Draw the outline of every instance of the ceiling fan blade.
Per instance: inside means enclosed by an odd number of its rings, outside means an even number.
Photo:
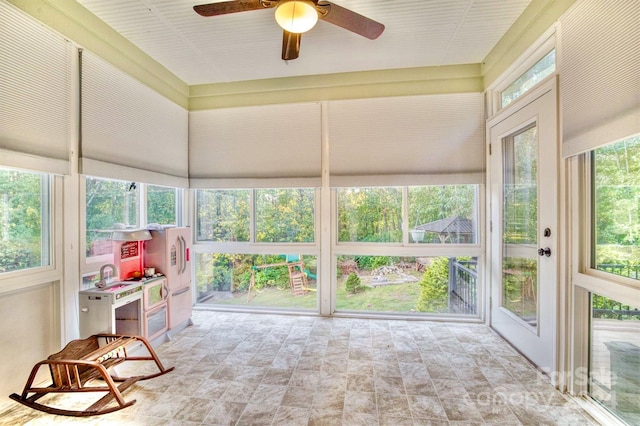
[[[384,25],[364,16],[342,7],[328,1],[319,1],[317,5],[320,11],[319,18],[323,20],[348,30],[372,40],[378,38],[385,29]],[[323,13],[323,9],[328,12]]]
[[[283,29],[282,55],[282,60],[292,60],[298,58],[299,54],[301,39],[301,33],[291,33]]]
[[[207,17],[242,12],[274,7],[278,3],[273,1],[249,0],[237,0],[197,5],[192,8],[201,16]]]

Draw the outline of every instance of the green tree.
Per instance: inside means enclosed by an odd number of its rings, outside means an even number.
[[[42,196],[47,180],[40,174],[10,170],[0,169],[0,272],[5,272],[39,266],[42,264],[42,215],[48,214],[47,207],[42,204]]]
[[[359,276],[355,273],[351,273],[347,278],[345,285],[345,288],[348,293],[354,294],[365,290],[366,286],[362,285]]]
[[[448,311],[448,294],[449,272],[449,259],[445,257],[438,257],[431,262],[423,276],[420,282],[421,292],[416,305],[416,310],[422,312],[439,313]]]
[[[313,242],[315,234],[315,216],[314,212],[315,202],[315,189],[304,188],[302,189],[264,189],[256,190],[256,241],[261,242]]]
[[[147,187],[147,223],[169,224],[173,225],[177,225],[176,216],[176,200],[177,190],[172,188],[149,185]]]

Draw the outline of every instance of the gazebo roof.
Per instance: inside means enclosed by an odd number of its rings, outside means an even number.
[[[417,226],[413,229],[424,230],[430,232],[441,234],[473,234],[474,232],[472,220],[462,217],[452,217],[438,220]]]

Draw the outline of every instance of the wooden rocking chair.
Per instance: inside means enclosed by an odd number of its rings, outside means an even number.
[[[125,401],[121,393],[138,381],[156,377],[172,371],[175,367],[165,368],[160,361],[148,341],[144,337],[112,334],[98,334],[85,339],[74,340],[69,343],[59,352],[36,364],[33,368],[21,395],[14,393],[9,397],[24,405],[47,413],[68,416],[90,416],[104,414],[119,410],[134,404],[136,400]],[[38,403],[37,400],[50,393],[73,393],[75,392],[99,392],[107,393],[90,406],[83,410],[67,410]],[[110,375],[108,369],[126,361],[154,361],[160,372],[143,376],[121,377]],[[34,387],[33,383],[40,368],[45,365],[49,367],[52,383],[47,387]],[[128,356],[126,347],[140,341],[148,350],[149,356]],[[101,386],[85,386],[90,380],[100,379],[105,383]],[[114,400],[116,404],[109,407],[106,406]]]

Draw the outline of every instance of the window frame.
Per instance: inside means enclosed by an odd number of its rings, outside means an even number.
[[[567,270],[570,280],[569,291],[572,296],[569,320],[572,322],[573,332],[569,342],[569,366],[566,384],[570,393],[584,398],[585,408],[593,412],[602,418],[618,421],[616,417],[589,396],[585,372],[589,372],[590,364],[589,353],[590,347],[591,292],[636,307],[640,296],[640,281],[591,268],[593,232],[592,174],[593,172],[591,150],[582,154],[567,158],[568,198],[571,225],[569,231],[570,237],[567,248],[569,264]]]
[[[197,217],[198,213],[197,206],[198,190],[208,190],[204,188],[199,188],[191,192],[189,201],[193,208],[191,215],[194,226],[193,234],[194,238],[192,246],[193,255],[218,253],[225,254],[258,255],[279,255],[285,253],[294,253],[304,256],[315,256],[318,264],[317,277],[318,284],[322,281],[321,262],[320,237],[321,233],[320,214],[322,191],[319,187],[301,187],[300,189],[312,189],[314,193],[314,242],[286,243],[256,242],[255,222],[256,218],[256,189],[279,189],[277,188],[226,188],[227,189],[245,189],[249,191],[249,216],[250,236],[249,241],[238,242],[230,241],[214,241],[198,240]],[[258,311],[292,311],[309,313],[309,311],[300,309],[270,308],[253,307],[248,309]],[[323,289],[318,287],[316,302],[316,314],[320,311],[321,300]],[[229,306],[215,305],[215,309],[228,309],[235,310],[248,308],[243,306]],[[210,188],[212,190],[224,190],[225,188]],[[194,268],[194,277],[198,276]],[[196,304],[201,307],[207,305]],[[193,286],[197,285],[194,280]],[[195,267],[197,262],[193,262]]]
[[[184,196],[184,189],[180,188],[161,185],[149,184],[142,184],[142,189],[140,195],[141,200],[140,204],[140,215],[143,220],[141,222],[142,226],[146,226],[150,223],[148,219],[148,191],[149,187],[173,189],[175,193],[176,202],[174,207],[176,223],[171,225],[180,226],[183,224]]]
[[[250,251],[260,247],[294,247],[298,250],[318,247],[320,235],[319,229],[320,213],[320,188],[311,187],[289,188],[259,188],[245,188],[249,193],[249,241],[211,241],[198,239],[199,232],[198,229],[194,229],[194,245],[203,245],[201,246],[215,245],[224,250],[220,252],[234,254],[271,254],[268,252],[256,252]],[[257,241],[256,221],[257,217],[256,191],[266,189],[308,189],[313,190],[314,196],[314,242],[261,242]],[[194,204],[193,223],[197,226],[197,219],[198,209],[197,202],[198,196],[197,191],[210,189],[199,188],[193,191],[193,200]],[[209,190],[226,190],[222,188],[212,188]],[[229,190],[237,190],[242,188],[226,188]],[[303,254],[315,254],[315,252],[300,253]]]
[[[407,318],[419,318],[423,319],[434,318],[452,321],[485,322],[487,309],[486,288],[486,282],[487,272],[485,254],[485,208],[486,190],[484,183],[473,183],[477,188],[476,196],[477,234],[475,244],[423,244],[409,242],[408,205],[408,186],[430,186],[428,185],[403,185],[403,243],[338,242],[338,220],[337,187],[330,187],[331,211],[331,269],[332,273],[330,277],[330,315],[355,315],[360,317],[364,315],[373,315],[377,317],[398,319]],[[429,257],[461,257],[465,256],[476,257],[478,263],[477,314],[472,317],[447,314],[413,313],[382,313],[371,311],[336,311],[336,300],[338,257],[342,255],[351,256],[363,255],[368,256]]]
[[[46,234],[42,236],[42,250],[48,253],[49,261],[47,265],[0,273],[0,295],[48,283],[62,282],[63,276],[63,227],[62,222],[63,200],[63,177],[42,172],[33,172],[46,177],[47,184],[41,186],[41,199],[43,203],[42,213],[42,228],[48,227]],[[21,171],[32,172],[27,170],[15,169]],[[44,211],[46,202],[46,212]]]
[[[95,274],[99,272],[100,267],[106,263],[114,263],[114,253],[87,257],[86,254],[87,245],[86,236],[86,224],[87,220],[86,203],[86,186],[87,178],[92,178],[115,181],[127,182],[129,181],[96,176],[80,175],[80,188],[79,192],[80,216],[80,258],[80,281],[87,275]],[[137,200],[138,200],[137,211],[138,211],[137,218],[138,226],[143,228],[147,226],[147,190],[148,186],[160,186],[136,182]],[[176,218],[177,222],[176,226],[184,226],[183,222],[185,207],[185,193],[184,189],[176,187],[167,187],[176,189]],[[82,281],[80,285],[82,288]]]
[[[422,253],[426,247],[438,248],[440,252],[452,253],[451,248],[465,248],[465,251],[469,250],[474,251],[484,245],[483,240],[484,230],[482,225],[483,221],[483,216],[482,212],[484,207],[484,184],[476,183],[460,184],[462,183],[449,183],[451,184],[428,185],[379,186],[381,188],[400,188],[402,193],[401,209],[402,219],[402,241],[398,242],[372,242],[338,241],[338,223],[339,215],[338,196],[337,191],[342,188],[357,188],[355,187],[331,187],[332,221],[336,226],[332,226],[332,244],[334,248],[347,247],[355,247],[355,250],[369,246],[384,248],[401,248]],[[463,185],[476,186],[474,211],[476,230],[475,243],[420,243],[412,242],[409,236],[411,228],[409,221],[409,187],[416,187],[441,186],[461,186]],[[363,186],[359,188],[374,188],[377,186]]]
[[[551,27],[533,44],[495,81],[487,88],[486,108],[489,119],[504,109],[517,105],[522,96],[518,97],[506,106],[502,106],[501,96],[502,92],[521,76],[538,62],[552,50],[556,49],[556,66],[554,72],[540,81],[534,86],[530,88],[527,93],[542,85],[547,81],[560,73],[559,53],[558,44],[556,40],[557,35],[556,30],[557,24]]]

